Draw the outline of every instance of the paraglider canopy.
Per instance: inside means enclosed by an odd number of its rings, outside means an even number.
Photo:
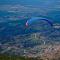
[[[31,19],[27,20],[26,25],[27,28],[28,26],[28,30],[33,31],[38,31],[36,32],[40,31],[43,32],[41,31],[47,32],[45,31],[51,30],[51,29],[53,25],[52,21],[49,19],[41,17],[32,17]]]
[[[28,20],[27,19],[26,26],[33,24],[35,22],[39,22],[40,21],[41,23],[41,19],[42,20],[46,22],[52,26],[53,26],[53,23],[51,22],[52,21],[46,18],[40,17],[34,17],[32,18]]]

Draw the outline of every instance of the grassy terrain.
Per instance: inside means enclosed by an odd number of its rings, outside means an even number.
[[[0,55],[0,60],[60,60],[60,58],[56,59],[41,59],[40,57],[36,58],[31,58],[18,56],[11,55],[13,56],[5,55]]]
[[[0,60],[39,60],[36,58],[30,58],[18,56],[15,56],[11,55],[13,56],[4,55],[0,55]]]
[[[0,55],[0,60],[25,60],[25,58],[24,57],[14,56],[2,55]]]

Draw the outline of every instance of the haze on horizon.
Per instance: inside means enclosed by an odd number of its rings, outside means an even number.
[[[0,4],[21,4],[26,5],[39,6],[50,5],[54,4],[52,5],[60,3],[60,0],[0,0]]]

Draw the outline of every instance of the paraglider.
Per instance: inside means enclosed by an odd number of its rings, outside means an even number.
[[[26,25],[26,26],[29,31],[36,32],[40,31],[41,32],[45,32],[51,30],[51,29],[53,25],[52,21],[46,18],[40,17],[32,17],[31,19],[27,20]]]
[[[41,21],[42,20],[47,22],[52,26],[53,26],[52,22],[48,19],[40,17],[34,17],[32,18],[28,20],[27,19],[26,26],[27,26],[31,24],[36,21],[37,23],[37,21]]]

